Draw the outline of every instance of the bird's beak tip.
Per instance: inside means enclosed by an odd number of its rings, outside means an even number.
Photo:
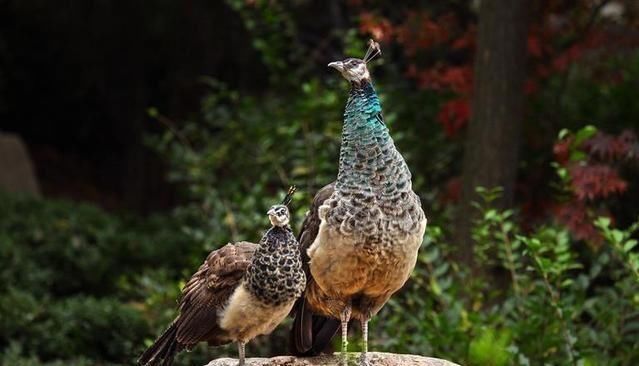
[[[340,70],[341,69],[343,64],[342,63],[341,61],[334,61],[336,62],[332,62],[327,65],[328,67],[338,69],[336,70]]]

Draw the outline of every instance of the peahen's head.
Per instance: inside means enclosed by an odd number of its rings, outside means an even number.
[[[285,205],[277,204],[279,205],[274,205],[269,209],[267,213],[270,221],[273,226],[278,226],[282,227],[288,225],[290,220],[290,214],[288,209]]]
[[[379,44],[371,39],[368,44],[368,48],[363,59],[353,58],[348,58],[344,60],[329,63],[328,66],[334,68],[340,72],[344,78],[350,82],[357,84],[360,84],[364,81],[370,81],[370,74],[367,67],[367,63],[379,55],[381,55],[381,50]]]
[[[296,188],[295,186],[291,186],[288,191],[287,194],[281,204],[271,206],[267,213],[269,217],[270,223],[274,226],[284,227],[288,225],[290,220],[290,214],[289,210],[287,206],[291,201]]]

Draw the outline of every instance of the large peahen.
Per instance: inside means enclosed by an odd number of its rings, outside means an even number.
[[[364,59],[348,58],[342,61],[331,62],[328,66],[337,70],[352,84],[345,110],[337,181],[325,187],[318,192],[302,227],[299,238],[307,273],[307,288],[303,298],[298,301],[292,333],[293,353],[300,355],[312,355],[322,351],[342,324],[342,352],[347,352],[347,328],[350,318],[361,321],[363,337],[362,363],[367,364],[366,355],[368,344],[368,321],[408,279],[416,263],[417,253],[422,241],[426,226],[426,219],[419,198],[412,190],[411,174],[402,156],[397,150],[384,122],[380,102],[370,78],[366,63],[381,53],[378,43],[371,41]]]
[[[299,245],[289,225],[290,214],[287,206],[294,191],[292,186],[282,204],[273,206],[268,212],[272,227],[264,235],[259,244],[244,242],[229,244],[210,253],[205,262],[186,284],[179,302],[179,314],[169,327],[141,356],[138,362],[142,366],[171,365],[176,354],[181,351],[190,349],[200,342],[207,342],[212,346],[225,344],[234,341],[238,343],[240,366],[244,365],[245,354],[244,349],[245,343],[260,334],[269,334],[289,314],[294,303],[303,292],[306,281],[301,262]]]

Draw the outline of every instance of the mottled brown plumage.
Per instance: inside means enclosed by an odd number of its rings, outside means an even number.
[[[307,287],[304,296],[298,300],[295,309],[295,319],[291,334],[291,350],[297,355],[315,355],[325,350],[329,345],[332,338],[339,328],[340,324],[338,320],[321,315],[329,312],[325,311],[313,311],[313,309],[321,308],[322,304],[318,302],[317,289],[309,270],[309,259],[307,251],[317,236],[320,224],[318,209],[333,193],[335,188],[335,181],[319,190],[316,194],[299,232],[298,239],[301,251],[303,266],[307,280]]]
[[[178,307],[179,314],[169,327],[141,357],[137,362],[141,365],[170,365],[176,353],[186,349],[190,349],[200,342],[206,342],[212,346],[222,345],[232,341],[227,332],[220,328],[220,318],[219,313],[225,305],[242,280],[256,250],[259,245],[249,242],[240,242],[227,245],[210,253],[204,262],[183,288]]]
[[[379,311],[392,295],[404,285],[413,270],[426,227],[426,220],[419,198],[412,189],[411,173],[403,157],[397,150],[382,116],[381,104],[370,79],[365,60],[349,58],[328,64],[339,71],[352,85],[345,110],[340,153],[338,177],[333,189],[328,189],[315,197],[313,210],[307,218],[303,230],[308,236],[303,245],[306,250],[309,278],[303,301],[297,309],[293,347],[296,353],[306,354],[321,351],[319,340],[335,329],[332,323],[319,320],[318,315],[340,320],[342,333],[342,351],[347,351],[347,328],[350,318],[359,320],[362,327],[362,364],[366,364],[368,321]],[[373,41],[366,55],[379,54],[379,46]]]
[[[213,346],[235,341],[238,345],[240,366],[245,363],[245,344],[256,336],[270,333],[290,312],[295,302],[304,291],[306,280],[302,265],[299,245],[289,225],[290,213],[287,206],[295,190],[292,186],[282,204],[272,206],[267,213],[272,226],[262,237],[259,244],[243,242],[228,245],[211,253],[205,262],[186,284],[179,305],[179,315],[169,327],[139,359],[139,364],[148,366],[171,365],[176,353],[191,348],[201,341]]]

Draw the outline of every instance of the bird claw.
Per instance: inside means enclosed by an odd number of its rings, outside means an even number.
[[[373,363],[369,359],[367,353],[360,353],[358,356],[357,353],[339,352],[339,356],[340,366],[373,366]]]
[[[362,353],[359,357],[358,362],[358,366],[372,366],[372,364],[369,360],[366,353]]]

